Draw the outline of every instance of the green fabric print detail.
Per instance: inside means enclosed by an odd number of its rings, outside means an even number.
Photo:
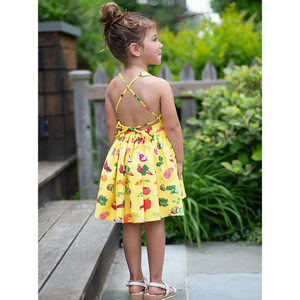
[[[160,217],[160,213],[158,212],[154,212],[153,211],[152,216],[159,218]]]
[[[172,203],[176,203],[175,199],[174,201],[173,199]]]
[[[130,194],[130,190],[129,187],[126,187],[125,190],[125,194],[129,195]]]
[[[131,183],[128,177],[126,180],[126,184],[127,184]]]
[[[133,175],[130,171],[130,167],[126,165],[124,165],[124,167],[125,173],[133,176]]]
[[[183,213],[183,209],[184,208],[180,207],[177,209],[177,211],[179,214]]]
[[[156,164],[159,168],[164,162],[163,161],[163,157],[159,156],[159,162],[156,163]]]
[[[104,196],[100,195],[98,198],[98,201],[100,205],[105,206],[108,199]]]
[[[154,135],[153,134],[149,134],[150,138],[151,137],[150,141],[153,142],[154,140]]]
[[[142,167],[139,167],[139,169],[142,175],[145,176],[146,174],[153,175],[149,170],[148,172],[149,168],[147,165],[143,165]]]
[[[168,206],[168,199],[163,198],[159,198],[159,206],[163,206],[164,207]]]
[[[121,197],[119,196],[124,195],[124,193],[122,192],[118,192],[116,196],[117,197]]]
[[[171,194],[178,193],[179,193],[179,190],[178,185],[169,185],[171,186],[167,186],[166,188],[168,191],[169,189]]]
[[[137,197],[143,197],[143,193],[141,192],[140,192]]]
[[[133,213],[132,215],[133,219],[140,219],[139,215],[137,213]]]
[[[160,149],[164,149],[163,143],[159,143],[158,141],[157,146],[157,148]]]
[[[114,166],[117,167],[117,162],[115,162]]]

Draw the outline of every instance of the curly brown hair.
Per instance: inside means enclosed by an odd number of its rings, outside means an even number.
[[[98,21],[104,26],[105,48],[107,45],[112,53],[120,62],[124,63],[125,67],[127,66],[130,60],[129,45],[132,43],[136,43],[141,46],[142,46],[146,34],[149,29],[156,28],[156,23],[153,21],[148,19],[140,14],[136,12],[131,13],[126,11],[123,14],[120,10],[117,4],[109,2],[99,8],[99,10],[101,17]]]

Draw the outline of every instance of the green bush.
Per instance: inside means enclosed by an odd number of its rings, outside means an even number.
[[[193,134],[193,139],[190,143],[190,149],[195,148],[204,155],[210,157],[227,153],[231,153],[230,161],[220,163],[237,176],[237,183],[246,183],[252,186],[259,186],[258,182],[261,178],[262,140],[262,113],[261,90],[261,69],[256,65],[251,68],[245,66],[239,67],[235,67],[236,70],[224,69],[228,83],[226,86],[214,86],[207,90],[197,90],[195,94],[191,93],[196,99],[201,101],[203,109],[199,114],[199,119],[191,118],[187,121],[190,124],[196,125],[200,128]]]
[[[262,232],[257,229],[257,223],[261,224],[261,220],[256,219],[257,211],[261,210],[262,166],[261,152],[262,148],[262,133],[261,68],[256,65],[250,68],[246,66],[237,67],[233,70],[229,69],[224,70],[228,84],[221,86],[214,86],[207,90],[198,90],[194,93],[186,92],[195,98],[200,108],[199,118],[189,118],[188,123],[197,126],[196,132],[192,132],[187,128],[183,129],[185,157],[183,175],[187,197],[184,201],[186,215],[182,218],[175,218],[171,220],[187,241],[192,242],[196,241],[201,247],[201,240],[232,240],[232,238],[249,239],[260,241],[259,237],[254,238],[249,232]]]
[[[182,23],[182,30],[177,33],[171,32],[168,28],[164,28],[158,31],[158,35],[160,42],[164,45],[162,50],[163,60],[168,66],[174,76],[173,80],[179,80],[179,73],[185,61],[189,62],[195,72],[196,79],[201,79],[201,73],[207,61],[211,61],[216,68],[218,73],[218,78],[224,78],[223,70],[232,58],[236,65],[250,65],[252,60],[256,56],[262,58],[262,33],[254,29],[254,23],[253,19],[255,15],[247,21],[243,20],[245,13],[239,13],[235,11],[235,5],[230,5],[220,17],[222,22],[219,25],[211,21],[210,15],[203,15],[198,26],[190,27]],[[156,75],[161,66],[154,66],[152,72]]]

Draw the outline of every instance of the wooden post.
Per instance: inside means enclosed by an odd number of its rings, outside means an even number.
[[[93,182],[94,181],[93,174],[93,154],[86,149],[92,149],[92,141],[91,124],[90,109],[88,97],[89,84],[89,80],[91,76],[91,72],[86,70],[75,70],[68,73],[70,78],[73,80],[74,92],[74,105],[75,121],[76,143],[77,153],[78,175],[79,187],[81,195],[81,199],[96,199],[96,187]]]
[[[164,63],[163,63],[161,68],[160,69],[158,73],[158,77],[162,78],[168,81],[172,81],[172,73],[169,69],[167,65]]]
[[[226,67],[229,68],[234,69],[235,64],[233,60],[231,58]]]
[[[181,98],[181,105],[182,103],[181,112],[181,118],[182,126],[183,128],[188,127],[193,131],[195,131],[197,127],[198,126],[187,124],[187,119],[191,117],[197,118],[196,102],[194,98],[192,97],[183,97],[185,98]],[[183,67],[180,72],[180,80],[183,81],[191,81],[195,80],[195,74],[193,70],[187,62],[186,61]]]
[[[122,72],[123,68],[120,64],[115,71],[113,75],[113,77],[116,77],[118,73]]]
[[[203,69],[201,74],[202,76],[202,80],[216,80],[217,78],[217,72],[215,68],[211,62],[209,60],[205,65],[204,69]]]
[[[107,75],[101,64],[99,64],[93,76],[93,82],[94,84],[101,83],[107,83]]]
[[[104,97],[103,99],[95,100],[94,111],[95,122],[96,140],[96,148],[98,152],[97,155],[97,159],[99,170],[96,170],[96,176],[100,177],[101,170],[103,167],[108,149],[108,145],[101,139],[105,138],[108,142],[107,130],[106,125],[105,102]],[[93,83],[96,84],[107,83],[107,75],[101,65],[99,65],[93,77]]]
[[[260,63],[255,59],[257,58],[253,58],[253,59],[250,65],[250,68],[254,66],[255,65],[259,66],[260,68]]]

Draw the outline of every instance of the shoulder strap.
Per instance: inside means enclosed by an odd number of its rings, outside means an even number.
[[[157,118],[158,118],[158,116],[142,102],[142,101],[135,93],[130,87],[134,82],[135,81],[140,77],[150,76],[152,75],[147,72],[143,71],[131,81],[129,85],[127,85],[126,81],[125,81],[120,72],[118,75],[121,79],[125,85],[127,87],[121,95],[117,103],[116,108],[116,112],[117,114],[117,109],[121,100],[128,89],[140,103],[150,112]]]
[[[119,76],[123,83],[125,84],[126,88],[121,95],[117,103],[116,108],[116,113],[117,115],[117,110],[121,100],[122,100],[122,99],[124,95],[135,80],[141,76],[139,75],[133,79],[129,85],[128,86],[126,82],[123,78],[121,73],[118,73],[117,76]]]

